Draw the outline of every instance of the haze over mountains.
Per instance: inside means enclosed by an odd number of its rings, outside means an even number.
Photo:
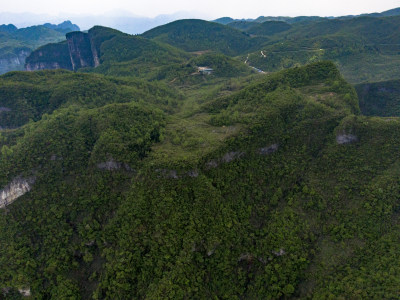
[[[58,16],[53,16],[45,14],[41,15],[29,13],[12,13],[0,12],[0,22],[7,24],[13,24],[19,27],[27,27],[48,22],[55,23],[59,23],[65,20],[71,20],[74,24],[78,24],[82,30],[87,30],[96,25],[111,27],[130,34],[140,34],[150,29],[179,19],[190,18],[207,18],[204,15],[193,12],[179,12],[172,14],[159,15],[154,18],[139,16],[122,11],[116,11],[101,15],[86,15],[62,14]]]
[[[70,21],[22,28],[7,24],[0,27],[2,52],[26,51],[25,71],[21,71],[22,57],[14,70],[0,75],[0,298],[11,299],[398,299],[400,283],[400,39],[400,15],[396,9],[379,15],[332,18],[307,17],[243,20],[224,19],[213,22],[196,19],[177,20],[148,30],[139,35],[132,35],[113,28],[97,25],[84,32]]]
[[[72,31],[79,31],[80,29],[77,25],[73,24],[69,21],[65,21],[57,25],[48,23],[40,25],[23,28],[18,28],[12,24],[4,25],[6,24],[0,25],[0,74],[15,70],[24,70],[26,57],[30,55],[31,52],[40,46],[50,43],[65,40],[65,34]]]

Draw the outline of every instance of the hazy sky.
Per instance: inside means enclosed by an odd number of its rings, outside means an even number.
[[[290,16],[309,15],[332,16],[377,12],[386,10],[400,6],[399,0],[279,0],[164,0],[70,0],[66,1],[50,0],[0,0],[0,13],[9,12],[19,13],[26,12],[40,14],[62,15],[71,14],[107,14],[110,12],[117,14],[121,12],[132,13],[138,16],[154,17],[161,14],[168,14],[185,11],[189,14],[195,14],[206,18],[215,18],[225,16],[230,16],[236,18],[254,18],[261,15],[268,16]]]

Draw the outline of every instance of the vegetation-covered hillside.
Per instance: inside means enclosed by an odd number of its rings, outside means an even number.
[[[346,79],[353,83],[388,80],[400,77],[398,66],[400,59],[400,38],[398,30],[400,23],[400,16],[393,17],[362,17],[343,19],[324,19],[320,21],[294,23],[291,29],[274,35],[259,51],[254,52],[249,55],[248,63],[265,71],[273,71],[326,59],[333,60],[338,64],[341,71]],[[265,23],[251,28],[246,31],[258,28],[269,23]]]
[[[21,126],[31,121],[39,121],[44,114],[50,114],[57,109],[74,105],[87,108],[100,107],[106,104],[115,103],[146,101],[146,103],[157,103],[159,108],[172,111],[177,105],[176,99],[181,96],[176,91],[160,83],[152,84],[142,80],[124,80],[109,78],[100,75],[76,73],[60,70],[55,71],[44,71],[31,73],[11,72],[0,77],[0,106],[4,109],[1,113],[0,127],[7,128],[13,128]]]
[[[132,36],[110,28],[95,26],[87,32],[75,31],[70,22],[54,25],[48,24],[23,30],[10,26],[0,26],[0,41],[7,41],[0,54],[30,52],[31,46],[18,42],[29,36],[39,45],[46,38],[50,42],[30,54],[25,68],[34,72],[10,72],[0,77],[0,298],[12,299],[399,299],[400,273],[399,248],[400,148],[399,18],[397,9],[378,14],[332,18],[308,17],[261,17],[254,20],[236,20],[227,17],[211,22],[199,20],[182,20],[152,29],[140,36]],[[66,33],[66,40],[53,40],[62,33]]]
[[[366,117],[361,114],[356,92],[341,76],[335,65],[329,62],[321,62],[269,75],[254,75],[244,72],[238,77],[210,75],[199,81],[145,81],[63,71],[17,72],[1,76],[0,108],[10,107],[15,101],[5,102],[10,94],[29,114],[19,128],[0,131],[0,185],[6,189],[16,182],[29,185],[29,191],[0,210],[0,288],[5,298],[16,299],[24,291],[30,291],[32,299],[262,299],[297,298],[337,299],[396,298],[400,268],[398,258],[398,223],[400,122],[397,118]],[[193,63],[218,65],[230,59],[215,55],[194,57]],[[16,122],[12,109],[0,111]]]
[[[144,37],[163,42],[190,52],[211,50],[234,56],[242,53],[246,51],[250,48],[256,45],[259,41],[251,38],[244,33],[235,29],[216,23],[199,20],[180,20],[161,26],[157,27],[148,31],[143,34]]]
[[[287,31],[291,28],[291,25],[285,22],[279,21],[267,21],[265,22],[251,27],[246,30],[249,34],[255,35],[268,36]]]

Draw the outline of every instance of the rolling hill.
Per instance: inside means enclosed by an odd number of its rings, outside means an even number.
[[[261,49],[263,54],[258,51],[250,54],[248,62],[253,66],[269,72],[278,70],[315,61],[327,59],[335,61],[346,78],[353,83],[385,80],[400,77],[397,66],[400,60],[400,37],[397,29],[400,24],[400,16],[379,18],[371,17],[361,17],[341,20],[337,19],[292,25],[290,30],[275,34]]]
[[[259,41],[252,39],[246,34],[240,31],[217,23],[200,20],[180,20],[153,29],[143,33],[143,37],[166,43],[189,52],[208,51],[217,51],[227,55],[235,56],[242,53],[255,46]]]
[[[254,35],[269,36],[277,34],[283,32],[288,31],[292,26],[285,22],[279,21],[267,21],[260,24],[258,24],[247,29],[246,30],[247,33]]]
[[[269,75],[254,75],[200,83],[196,83],[179,90],[162,84],[63,71],[15,72],[0,77],[2,90],[19,99],[25,94],[25,100],[18,103],[33,112],[33,120],[16,129],[0,131],[0,184],[2,188],[0,219],[0,288],[5,297],[19,297],[19,293],[29,293],[35,298],[123,299],[128,298],[272,298],[395,298],[400,265],[398,259],[398,222],[400,122],[397,118],[366,117],[361,114],[356,93],[331,62],[321,62]],[[0,97],[1,114],[14,112],[14,102]],[[23,191],[17,198],[10,191]]]
[[[398,299],[400,283],[399,239],[400,225],[400,80],[399,17],[394,9],[386,15],[334,18],[307,17],[246,20],[220,19],[225,25],[199,20],[181,20],[155,28],[139,36],[129,35],[108,27],[96,26],[85,32],[67,32],[64,40],[41,46],[26,59],[27,72],[13,71],[0,76],[0,299],[137,299]],[[35,39],[49,38],[48,29],[57,36],[71,25],[67,23],[23,30],[10,26],[0,26],[0,38],[11,42],[10,36]]]

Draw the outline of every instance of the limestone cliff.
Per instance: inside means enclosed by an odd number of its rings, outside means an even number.
[[[89,67],[94,67],[100,64],[98,59],[97,52],[92,44],[89,33],[77,32],[71,32],[66,35],[69,51],[70,58],[73,70],[76,70],[80,68]]]
[[[48,69],[59,69],[61,68],[69,70],[76,70],[87,67],[97,67],[100,63],[98,52],[91,38],[91,34],[77,31],[66,34],[66,41],[55,44],[49,44],[42,47],[35,51],[27,58],[25,68],[28,71]]]
[[[73,70],[71,62],[69,58],[69,50],[67,41],[62,42],[54,44],[49,44],[42,47],[31,53],[29,57],[27,57],[25,67],[26,71],[31,71],[47,69],[58,69],[62,68],[64,69]]]
[[[17,199],[30,191],[35,181],[35,177],[25,178],[17,177],[10,183],[0,191],[0,209],[5,207],[13,202]]]
[[[31,52],[32,51],[28,48],[18,48],[11,52],[0,54],[0,74],[15,70],[23,70],[25,63],[25,61],[28,56]]]

